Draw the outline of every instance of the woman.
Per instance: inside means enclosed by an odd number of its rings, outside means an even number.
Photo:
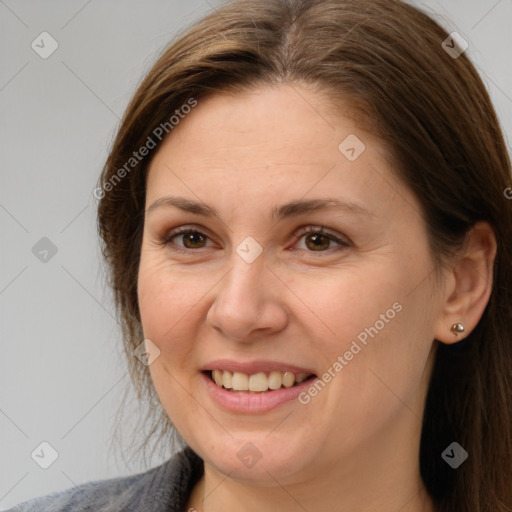
[[[13,511],[43,510],[204,511],[234,510],[439,511],[512,511],[512,351],[509,332],[512,298],[510,160],[489,96],[466,54],[460,36],[450,35],[419,10],[396,0],[243,0],[227,4],[195,25],[163,54],[137,90],[125,114],[100,180],[99,229],[122,322],[131,374],[140,394],[159,401],[164,436],[178,431],[187,446],[162,466],[132,477],[91,483],[15,507]]]

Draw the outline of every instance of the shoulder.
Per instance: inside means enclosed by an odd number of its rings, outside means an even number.
[[[203,467],[202,460],[188,447],[176,454],[163,464],[146,472],[131,476],[91,482],[45,496],[26,501],[5,512],[133,512],[143,510],[149,512],[167,512],[181,510],[186,504],[191,491],[195,483],[202,475]]]

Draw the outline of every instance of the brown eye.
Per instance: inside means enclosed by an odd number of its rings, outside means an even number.
[[[323,250],[328,249],[330,244],[332,240],[328,236],[321,234],[313,233],[311,234],[307,234],[305,239],[305,243],[308,248],[315,251],[318,250]]]
[[[169,233],[161,240],[162,245],[167,246],[178,251],[182,251],[206,248],[211,245],[210,237],[200,231],[189,229],[182,229],[177,231],[176,230]]]
[[[321,227],[310,227],[303,229],[296,234],[298,241],[294,248],[304,250],[308,252],[326,252],[330,249],[340,249],[349,248],[351,245],[349,241],[339,237],[326,231]]]
[[[205,246],[207,237],[200,232],[190,231],[189,232],[181,233],[172,237],[172,238],[176,238],[180,235],[182,238],[183,246],[187,248],[192,249],[201,248]]]

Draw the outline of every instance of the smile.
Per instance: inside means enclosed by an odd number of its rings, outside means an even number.
[[[233,372],[226,370],[215,369],[215,370],[208,372],[211,379],[218,386],[233,392],[243,392],[258,393],[267,392],[270,390],[277,390],[283,387],[290,388],[303,382],[314,375],[313,374],[303,373],[299,373],[295,374],[289,371],[283,372],[278,371],[262,372],[255,373],[250,375],[242,372]]]

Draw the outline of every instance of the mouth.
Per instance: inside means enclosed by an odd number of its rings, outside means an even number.
[[[294,404],[301,393],[311,386],[317,377],[310,368],[294,365],[284,361],[268,360],[238,361],[231,359],[219,359],[211,362],[201,370],[202,379],[205,385],[204,390],[207,396],[220,408],[230,413],[241,414],[265,414],[279,407],[284,407],[288,404]]]
[[[232,393],[257,394],[267,393],[281,389],[295,387],[309,380],[316,378],[316,375],[312,373],[294,373],[290,371],[281,372],[276,370],[265,372],[260,372],[249,374],[241,372],[218,369],[208,370],[203,372],[216,386]]]

